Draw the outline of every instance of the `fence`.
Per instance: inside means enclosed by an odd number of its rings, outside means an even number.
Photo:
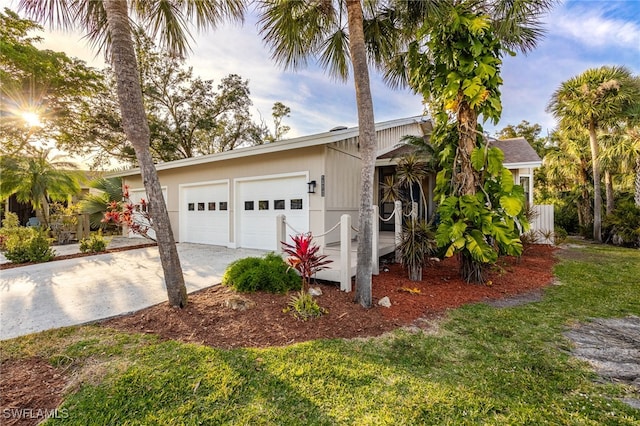
[[[534,216],[530,223],[531,227],[531,232],[535,237],[534,242],[541,244],[554,244],[554,205],[533,205]]]

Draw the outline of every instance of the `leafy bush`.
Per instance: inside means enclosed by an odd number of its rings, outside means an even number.
[[[107,242],[102,235],[101,231],[97,231],[99,232],[93,234],[88,238],[81,239],[79,248],[82,253],[95,253],[102,252],[106,251]]]
[[[282,258],[274,253],[269,253],[264,258],[252,257],[237,260],[229,265],[224,274],[222,281],[223,285],[231,287],[240,292],[246,292],[265,291],[273,293],[285,293],[290,290],[297,290],[301,288],[301,278],[295,271],[288,267]]]
[[[557,226],[554,229],[554,243],[557,245],[562,244],[567,239],[568,235],[567,231],[561,227]]]
[[[51,240],[47,236],[47,232],[43,230],[37,230],[30,228],[26,228],[31,235],[27,238],[22,238],[19,233],[12,233],[5,241],[5,248],[6,246],[5,256],[8,260],[14,263],[37,262],[47,262],[54,258],[55,252],[51,249],[50,244]]]
[[[10,245],[14,245],[18,241],[31,239],[35,235],[36,229],[20,226],[18,217],[15,213],[7,212],[2,222],[2,226],[0,229],[0,251],[7,251],[7,241]]]
[[[291,297],[288,307],[283,311],[285,312],[294,311],[293,314],[296,318],[302,319],[303,321],[320,316],[327,312],[327,310],[319,306],[313,297],[308,292],[300,291]]]
[[[603,222],[603,227],[607,236],[607,241],[611,241],[613,244],[630,247],[640,246],[640,207],[636,206],[633,201],[624,201],[620,202],[612,214],[606,216]]]
[[[554,207],[554,217],[555,225],[562,228],[570,234],[578,234],[580,231],[579,223],[578,214],[577,210],[574,204],[569,203],[561,205],[556,204]]]

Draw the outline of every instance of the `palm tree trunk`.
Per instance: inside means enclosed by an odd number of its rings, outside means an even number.
[[[599,153],[599,148],[597,140],[596,127],[594,122],[592,121],[589,126],[590,145],[591,149],[593,174],[594,197],[593,236],[594,240],[598,242],[602,242],[601,230],[602,214],[601,178],[600,176]]]
[[[373,185],[377,145],[372,98],[370,84],[363,26],[363,14],[360,0],[347,0],[347,5],[350,53],[352,61],[358,114],[359,132],[359,142],[362,159],[361,182],[361,197],[360,201],[358,238],[355,300],[367,309],[372,306],[372,210],[373,200]]]
[[[605,170],[604,173],[605,189],[606,203],[606,215],[612,214],[614,207],[614,194],[613,187],[612,178],[611,174],[609,170]]]
[[[634,198],[636,206],[640,207],[640,156],[639,154],[636,158],[635,172],[635,193]]]
[[[116,77],[119,102],[125,134],[133,147],[140,166],[143,183],[149,199],[150,213],[154,225],[170,306],[184,308],[187,303],[187,297],[183,274],[158,176],[150,152],[150,133],[144,108],[138,70],[129,23],[126,0],[103,0],[112,44],[111,58]]]

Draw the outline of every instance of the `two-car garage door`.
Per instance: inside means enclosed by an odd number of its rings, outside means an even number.
[[[219,245],[228,245],[230,241],[230,212],[234,210],[235,234],[235,245],[239,247],[269,250],[277,250],[276,217],[280,214],[285,215],[289,226],[286,231],[288,235],[293,234],[292,228],[300,232],[307,232],[309,228],[309,212],[306,175],[272,176],[238,179],[234,183],[235,193],[233,206],[229,199],[229,181],[221,181],[184,185],[180,186],[180,241],[185,242]]]
[[[264,177],[252,180],[239,180],[236,184],[236,195],[237,241],[239,247],[273,250],[277,249],[276,224],[277,215],[282,214],[286,216],[286,220],[290,227],[286,231],[288,235],[294,233],[291,228],[301,232],[307,232],[309,228],[309,212],[306,175],[289,176]]]

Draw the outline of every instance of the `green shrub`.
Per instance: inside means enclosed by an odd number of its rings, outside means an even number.
[[[567,239],[568,235],[567,231],[561,227],[557,226],[554,229],[554,243],[557,245],[562,244]]]
[[[252,257],[237,260],[229,265],[224,274],[222,281],[223,285],[231,287],[240,292],[246,292],[265,291],[273,293],[286,293],[287,291],[301,288],[301,277],[292,269],[288,267],[281,257],[274,253],[269,253],[264,258]]]
[[[37,262],[47,262],[54,258],[55,253],[50,246],[51,241],[47,236],[48,231],[42,230],[36,230],[31,228],[27,228],[31,236],[22,239],[18,232],[11,234],[5,241],[5,248],[6,246],[5,256],[8,260],[14,263]]]
[[[301,291],[292,296],[288,304],[288,308],[283,311],[288,312],[293,311],[293,315],[297,318],[302,319],[303,321],[320,316],[327,312],[327,310],[320,307],[312,296],[307,292]]]
[[[13,247],[17,244],[22,241],[30,240],[34,236],[37,231],[33,228],[25,227],[20,226],[18,217],[15,213],[7,212],[2,222],[2,226],[0,229],[0,251],[6,251],[8,244]]]
[[[102,252],[106,251],[106,249],[108,242],[105,240],[100,231],[96,232],[98,233],[94,233],[88,238],[81,239],[79,248],[82,253],[95,253]]]
[[[611,242],[616,245],[631,247],[640,246],[640,207],[636,206],[633,201],[625,201],[620,202],[612,214],[606,216],[603,222],[603,226],[604,232],[607,236],[606,240]]]

